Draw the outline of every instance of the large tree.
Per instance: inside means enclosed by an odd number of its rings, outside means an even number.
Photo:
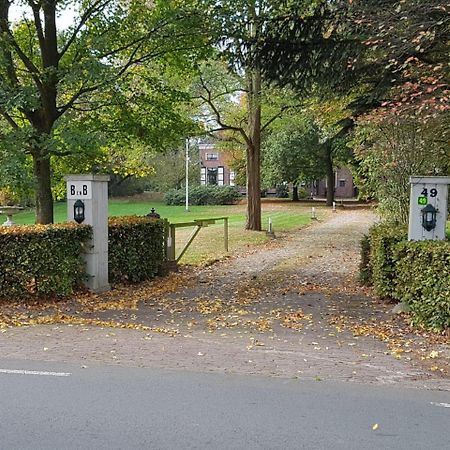
[[[0,114],[9,128],[8,137],[21,143],[22,151],[32,156],[35,181],[36,203],[36,222],[41,223],[53,222],[53,207],[51,187],[51,159],[69,154],[73,151],[61,144],[58,134],[65,124],[81,114],[86,115],[103,107],[119,106],[124,97],[118,94],[128,87],[127,83],[139,83],[143,78],[133,78],[133,73],[144,65],[160,63],[162,70],[173,61],[194,61],[198,50],[207,48],[205,39],[199,37],[204,23],[195,7],[196,1],[151,1],[153,2],[110,0],[0,0]],[[76,12],[72,26],[58,30],[58,16],[69,6]],[[19,6],[29,13],[16,23],[10,21],[10,5]],[[132,95],[127,101],[134,102]],[[125,88],[120,86],[125,79]]]
[[[247,203],[247,219],[246,228],[252,230],[261,230],[261,202],[260,198],[261,184],[261,153],[262,131],[269,126],[271,122],[280,116],[280,111],[273,116],[264,121],[263,102],[264,92],[267,87],[263,74],[265,72],[261,58],[261,46],[270,23],[277,20],[285,14],[284,2],[272,0],[236,0],[232,2],[225,2],[221,0],[199,0],[204,6],[205,11],[214,27],[217,58],[227,63],[229,72],[242,79],[241,91],[246,101],[246,116],[243,122],[237,126],[224,120],[214,102],[218,96],[205,85],[204,99],[215,115],[219,130],[232,130],[240,135],[245,144],[246,154]],[[297,2],[305,15],[309,17],[315,11],[309,7],[315,4],[314,0]],[[231,93],[225,92],[226,96]]]
[[[317,91],[322,94],[353,93],[349,116],[341,122],[341,130],[337,133],[337,138],[354,128],[356,118],[380,107],[402,115],[419,113],[424,119],[449,110],[450,69],[448,64],[450,36],[449,4],[444,0],[352,0],[316,1],[317,8],[316,15],[305,18],[297,2],[289,1],[283,2],[284,14],[269,23],[260,48],[259,61],[264,77],[281,86],[290,86],[300,94]]]

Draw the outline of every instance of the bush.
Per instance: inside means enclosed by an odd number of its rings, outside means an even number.
[[[111,283],[124,282],[137,283],[154,277],[161,269],[162,264],[165,258],[164,251],[164,221],[160,220],[150,219],[146,217],[130,216],[126,217],[109,218],[109,279]]]
[[[420,242],[406,242],[397,244],[394,253],[396,276],[395,288],[393,294],[394,298],[404,302],[410,307],[414,323],[436,330],[441,330],[445,328],[450,328],[450,243],[443,241],[422,241]]]
[[[308,193],[306,189],[307,188],[301,187],[298,188],[298,193],[299,199],[303,199],[301,200],[307,199],[309,194]]]
[[[276,185],[276,198],[289,198],[289,190],[287,185],[286,184]]]
[[[19,298],[45,296],[62,296],[72,294],[76,286],[80,285],[85,276],[84,262],[81,255],[83,243],[90,238],[92,230],[89,226],[82,226],[74,224],[61,224],[59,225],[17,226],[12,228],[0,227],[0,296],[4,298]]]
[[[370,252],[370,266],[368,270],[371,275],[371,281],[377,295],[381,297],[393,297],[394,285],[396,275],[395,270],[394,249],[397,244],[402,241],[406,241],[407,237],[407,232],[406,227],[383,223],[374,226],[369,230]],[[366,274],[368,273],[366,268]]]
[[[372,272],[370,264],[370,251],[371,249],[369,235],[364,235],[360,242],[360,256],[359,275],[359,279],[362,284],[366,285],[370,285],[372,280]]]
[[[191,189],[189,193],[189,203],[192,205],[224,205],[235,204],[241,197],[239,190],[233,186],[196,186]],[[185,205],[185,190],[172,190],[167,192],[165,199],[166,205]]]

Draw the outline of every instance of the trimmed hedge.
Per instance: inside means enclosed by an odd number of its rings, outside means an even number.
[[[442,241],[422,241],[420,242],[403,242],[397,245],[394,251],[396,277],[393,297],[404,302],[410,307],[414,323],[436,330],[441,330],[445,328],[450,328],[450,242]]]
[[[242,197],[238,189],[233,186],[197,186],[192,188],[189,193],[189,201],[191,205],[224,205],[235,204]],[[171,190],[166,193],[165,198],[166,205],[185,205],[185,190]]]
[[[361,242],[361,250],[362,256],[360,268],[360,280],[371,282],[377,295],[391,298],[404,302],[409,306],[413,323],[438,331],[450,327],[450,241],[408,241],[405,227],[394,228],[386,224],[378,224],[371,228],[368,235]]]
[[[109,280],[113,283],[125,282],[132,283],[137,283],[154,277],[160,271],[165,258],[164,241],[164,221],[152,219],[146,217],[130,216],[109,218]]]
[[[368,235],[364,235],[360,242],[360,253],[359,276],[359,280],[362,284],[366,285],[370,285],[372,281],[372,271],[370,261],[370,253],[371,249],[370,240]]]
[[[72,294],[76,286],[80,285],[85,276],[84,262],[81,255],[83,243],[91,237],[92,229],[88,226],[82,226],[74,224],[61,224],[57,225],[45,225],[6,227],[0,227],[0,298],[18,298],[48,296],[62,296]]]
[[[366,269],[370,275],[371,281],[377,295],[383,298],[388,297],[393,297],[395,285],[396,271],[394,265],[394,249],[397,244],[407,239],[407,230],[405,227],[388,224],[378,224],[372,227],[369,232],[370,252],[369,257],[371,266]]]

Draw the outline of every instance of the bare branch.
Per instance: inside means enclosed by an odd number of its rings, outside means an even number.
[[[1,113],[5,119],[11,126],[11,127],[15,129],[19,129],[19,127],[17,123],[14,120],[8,113],[4,112]]]

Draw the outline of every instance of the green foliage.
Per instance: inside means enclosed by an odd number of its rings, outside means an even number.
[[[392,116],[376,121],[372,120],[360,123],[353,141],[356,157],[359,162],[358,175],[360,189],[365,197],[377,198],[379,202],[378,211],[383,219],[407,224],[409,215],[409,196],[410,188],[409,177],[413,175],[446,175],[450,170],[450,156],[448,144],[450,133],[448,122],[442,117],[430,120],[425,124],[421,123],[419,119],[403,118]]]
[[[370,285],[372,278],[372,272],[370,262],[370,253],[371,249],[370,240],[368,235],[364,235],[360,242],[360,256],[359,275],[359,279],[362,284],[366,285]]]
[[[115,283],[125,282],[132,283],[136,283],[153,278],[160,270],[165,257],[164,252],[164,221],[135,216],[110,218],[108,235],[109,245],[109,276],[110,282]]]
[[[286,120],[281,128],[273,132],[264,144],[264,177],[270,185],[283,182],[292,183],[296,183],[300,181],[309,181],[320,178],[325,175],[324,166],[324,157],[322,147],[320,144],[320,136],[318,127],[310,119],[303,117],[298,117],[297,120]]]
[[[50,181],[57,190],[56,197],[61,198],[60,180],[65,173],[101,171],[127,177],[148,175],[153,168],[147,164],[146,155],[172,145],[195,128],[188,108],[181,106],[190,100],[184,90],[195,65],[211,48],[205,36],[204,12],[198,6],[197,0],[147,2],[114,0],[103,2],[95,0],[67,0],[63,1],[14,2],[2,1],[0,10],[0,180],[11,178],[7,185],[16,189],[15,183],[30,177],[31,159],[35,166],[46,167],[34,172],[39,180],[30,186],[38,191],[36,207],[38,221],[44,223],[52,222]],[[59,16],[65,8],[73,13],[73,23],[65,28],[59,27]],[[21,10],[22,20],[12,21],[12,3]],[[23,171],[28,177],[13,176]],[[47,175],[52,162],[51,176]]]
[[[84,264],[81,256],[83,243],[91,237],[91,228],[87,226],[81,226],[73,224],[60,224],[62,225],[38,226],[19,226],[10,228],[0,227],[0,289],[1,297],[8,298],[19,298],[49,296],[62,296],[71,294],[81,282],[85,276]]]
[[[234,204],[242,197],[239,191],[236,187],[230,186],[196,186],[189,191],[189,203],[192,205],[229,205]],[[165,201],[167,205],[181,205],[185,204],[185,190],[172,190],[167,193],[165,197]]]
[[[364,237],[361,243],[362,257],[360,267],[360,280],[367,284],[372,284],[377,294],[382,297],[389,297],[404,302],[409,306],[413,323],[437,331],[450,327],[450,241],[427,241],[415,242],[406,240],[406,231],[404,227],[393,227],[386,224],[380,224],[371,228],[368,236]]]
[[[377,295],[381,297],[393,297],[395,286],[395,280],[397,275],[395,267],[394,251],[397,243],[407,240],[407,231],[405,227],[382,223],[378,224],[371,228],[369,232],[370,250],[370,266],[364,270],[366,274],[370,273],[372,284]]]
[[[396,279],[393,297],[409,305],[414,323],[438,331],[450,327],[450,243],[443,241],[423,241],[421,242],[406,242],[398,244],[395,248],[393,258],[395,262]]]

